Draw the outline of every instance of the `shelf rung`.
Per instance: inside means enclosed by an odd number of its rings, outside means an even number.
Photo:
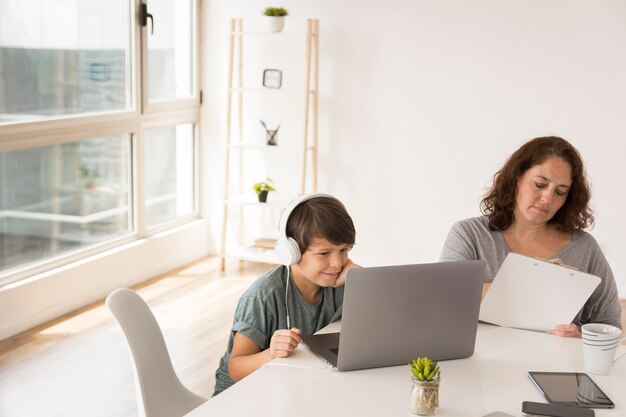
[[[269,206],[270,205],[286,205],[290,201],[296,197],[294,196],[277,196],[270,194],[268,197],[268,201],[264,203],[259,202],[257,196],[254,194],[245,194],[241,195],[233,195],[224,201],[226,204],[247,205]]]
[[[245,87],[241,88],[237,87],[231,87],[229,90],[233,93],[270,93],[277,94],[275,93],[298,94],[306,94],[306,90],[292,89],[284,89],[262,88],[257,88]],[[310,94],[314,94],[316,90],[309,90],[308,93]]]
[[[236,142],[238,143],[233,143],[227,146],[231,149],[245,149],[267,151],[301,151],[303,147],[297,146],[271,145],[261,144],[263,143],[258,144],[242,142]],[[313,149],[313,146],[309,146],[305,149],[308,151]]]
[[[251,261],[272,264],[279,264],[278,260],[273,249],[268,249],[253,247],[241,247],[243,248],[230,249],[225,252],[224,256],[227,258],[231,258]]]
[[[281,37],[301,37],[306,36],[306,32],[274,32],[252,31],[233,31],[232,34],[242,36],[258,36]]]

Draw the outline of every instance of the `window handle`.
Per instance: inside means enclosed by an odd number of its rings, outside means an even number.
[[[147,4],[143,3],[141,3],[140,16],[140,22],[141,26],[147,26],[147,22],[149,18],[150,19],[151,27],[150,34],[154,34],[154,24],[153,15],[149,13],[148,12],[147,8]]]

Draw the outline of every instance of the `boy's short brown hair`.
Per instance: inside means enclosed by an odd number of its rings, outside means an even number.
[[[294,239],[298,244],[301,253],[304,253],[311,243],[314,238],[322,238],[327,240],[336,245],[349,244],[354,244],[356,234],[353,222],[342,203],[338,199],[331,197],[320,196],[309,199],[303,202],[294,208],[288,219],[286,229],[286,235]]]

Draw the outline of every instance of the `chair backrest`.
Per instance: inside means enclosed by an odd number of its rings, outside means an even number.
[[[113,291],[106,299],[106,304],[115,317],[125,334],[130,350],[135,380],[139,417],[178,417],[186,414],[208,400],[189,391],[180,381],[174,370],[162,332],[152,312],[140,296],[130,289],[123,288]]]

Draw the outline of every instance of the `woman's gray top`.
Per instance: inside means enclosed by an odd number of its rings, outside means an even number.
[[[610,267],[596,240],[589,234],[583,231],[573,233],[571,242],[560,251],[549,258],[560,258],[563,263],[577,268],[582,271],[601,277],[601,282],[572,322],[579,326],[588,322],[607,323],[621,328],[621,312],[615,280]],[[482,216],[459,221],[453,225],[448,235],[440,256],[440,261],[452,261],[481,259],[487,261],[486,272],[484,282],[491,282],[510,250],[501,231],[493,231],[489,229],[487,216]]]

